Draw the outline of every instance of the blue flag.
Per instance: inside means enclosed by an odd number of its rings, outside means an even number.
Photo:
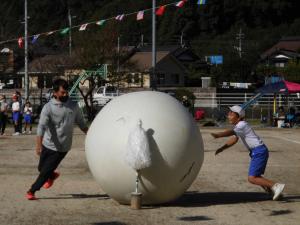
[[[198,4],[197,2],[198,5],[202,5],[206,4],[206,0],[198,0]]]
[[[34,35],[31,42],[32,44],[36,43],[36,42],[40,35],[38,34],[36,35]]]

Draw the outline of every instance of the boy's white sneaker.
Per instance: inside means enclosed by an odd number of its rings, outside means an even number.
[[[278,199],[281,195],[285,187],[285,184],[277,183],[273,185],[271,189],[272,189],[274,195],[273,196],[273,200],[278,200]]]
[[[19,132],[15,132],[15,133],[11,135],[16,136],[20,135],[20,133]]]

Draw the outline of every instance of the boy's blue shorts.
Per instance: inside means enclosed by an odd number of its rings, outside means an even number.
[[[31,123],[31,115],[27,114],[25,114],[24,119],[25,123]]]
[[[269,155],[269,153],[267,147],[264,145],[262,145],[255,148],[251,149],[250,155],[251,159],[250,163],[249,168],[248,176],[260,176],[263,174],[264,174],[268,159]]]
[[[13,112],[13,113],[12,117],[14,118],[12,118],[14,122],[18,122],[20,117],[20,112]]]

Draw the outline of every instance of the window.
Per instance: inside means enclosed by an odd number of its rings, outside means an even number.
[[[281,62],[279,63],[275,63],[275,67],[281,68],[285,67],[285,63]]]
[[[107,86],[106,91],[106,93],[113,93],[117,92],[117,88],[113,86]]]

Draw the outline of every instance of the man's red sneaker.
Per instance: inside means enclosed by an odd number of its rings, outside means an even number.
[[[35,193],[33,193],[29,191],[26,193],[26,198],[29,200],[37,200],[37,199],[34,194]]]
[[[53,178],[50,179],[50,178],[47,180],[43,186],[46,190],[47,189],[51,187],[53,185],[54,181],[55,180],[61,175],[57,172],[53,172],[54,176],[53,174]]]

